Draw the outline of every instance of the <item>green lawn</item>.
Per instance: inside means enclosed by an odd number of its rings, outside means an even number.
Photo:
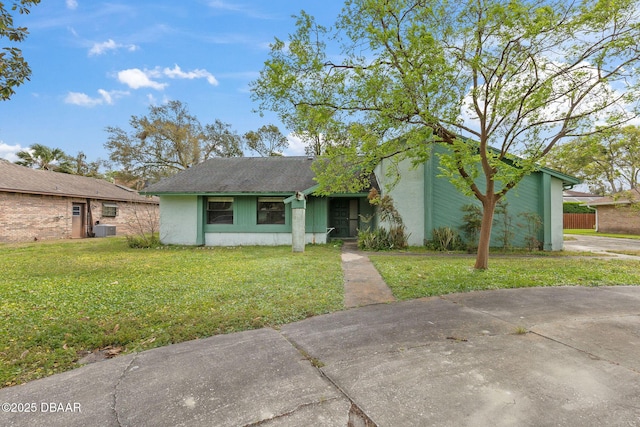
[[[111,347],[113,351],[126,353],[217,334],[286,323],[313,315],[343,309],[343,283],[339,248],[331,246],[308,246],[305,253],[294,255],[289,247],[194,248],[130,249],[122,238],[108,238],[0,246],[0,386],[12,385],[73,368],[79,358],[88,351]]]
[[[369,257],[399,300],[478,290],[525,287],[572,285],[593,286],[616,285],[640,285],[640,261],[591,259],[563,257],[509,257],[491,256],[489,262],[489,270],[476,272],[473,268],[473,258],[464,256],[412,256],[380,255],[376,254]]]
[[[343,279],[339,247],[330,245],[307,246],[306,253],[294,254],[289,247],[194,248],[168,247],[157,249],[132,249],[120,238],[0,245],[0,388],[75,368],[79,358],[89,352],[107,348],[116,353],[127,353],[212,335],[292,322],[309,316],[343,309]],[[570,256],[552,257],[543,252],[528,256],[491,254],[488,271],[473,271],[473,255],[370,253],[371,259],[399,300],[473,290],[556,285],[598,285],[640,284],[640,261],[591,259]]]

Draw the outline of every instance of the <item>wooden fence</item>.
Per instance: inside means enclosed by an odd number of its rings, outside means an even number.
[[[563,213],[563,229],[595,229],[595,220],[596,216],[595,213]]]

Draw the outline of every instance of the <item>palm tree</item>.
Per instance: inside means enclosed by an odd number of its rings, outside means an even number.
[[[36,169],[55,171],[67,173],[71,173],[69,161],[69,158],[61,149],[57,148],[52,149],[41,144],[34,144],[26,150],[21,151],[16,154],[21,160],[14,162],[17,164]]]

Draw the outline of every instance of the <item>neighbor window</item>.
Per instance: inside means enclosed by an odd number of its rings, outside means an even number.
[[[223,197],[209,197],[207,200],[207,224],[233,224],[234,215],[233,208],[233,198]]]
[[[264,197],[258,198],[257,217],[257,224],[285,224],[285,209],[284,198],[280,197]]]
[[[116,217],[117,215],[117,205],[112,203],[103,203],[102,206],[102,216],[105,217]]]

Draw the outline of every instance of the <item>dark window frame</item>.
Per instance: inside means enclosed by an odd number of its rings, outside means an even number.
[[[282,225],[286,223],[286,209],[284,201],[284,197],[258,197],[257,202],[257,212],[256,221],[257,225]]]
[[[234,224],[235,218],[234,210],[235,202],[233,197],[208,197],[206,201],[206,224],[211,225],[230,225]]]

